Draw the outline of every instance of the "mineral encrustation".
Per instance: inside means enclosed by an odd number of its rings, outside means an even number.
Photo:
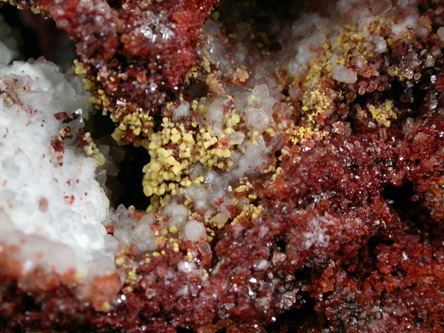
[[[104,240],[106,255],[113,254],[115,266],[108,275],[96,274],[87,282],[39,268],[20,277],[19,262],[10,260],[7,249],[0,244],[0,262],[10,269],[0,273],[0,326],[6,329],[172,331],[185,328],[201,332],[324,331],[442,331],[444,327],[444,154],[444,2],[437,0],[317,1],[274,5],[267,2],[243,1],[223,2],[210,14],[217,1],[70,1],[19,1],[18,5],[38,11],[51,18],[75,40],[80,60],[76,62],[76,73],[82,75],[94,106],[110,116],[117,126],[112,136],[119,145],[131,144],[145,149],[151,160],[143,167],[143,191],[152,201],[145,211],[120,206],[97,224],[106,230]],[[91,158],[103,157],[88,135],[82,132],[79,141]]]

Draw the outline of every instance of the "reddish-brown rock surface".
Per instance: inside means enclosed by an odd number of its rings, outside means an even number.
[[[169,242],[161,248],[166,253],[147,262],[135,255],[131,257],[139,263],[133,280],[125,284],[114,307],[107,312],[97,312],[87,303],[78,301],[70,286],[26,292],[4,273],[0,272],[3,285],[0,290],[0,327],[7,329],[116,330],[173,332],[180,327],[203,332],[215,332],[224,328],[229,332],[264,331],[267,324],[271,330],[300,331],[325,329],[329,331],[426,331],[441,332],[444,328],[444,235],[442,226],[444,215],[444,113],[442,44],[436,31],[444,22],[444,6],[438,1],[424,1],[418,6],[421,19],[430,27],[430,32],[422,36],[396,41],[387,52],[372,58],[360,70],[351,60],[349,65],[357,71],[357,82],[338,82],[321,72],[320,89],[339,91],[328,114],[318,115],[322,128],[330,134],[322,139],[314,138],[290,147],[278,162],[282,170],[273,181],[265,175],[257,187],[257,204],[264,208],[261,217],[255,220],[244,218],[219,230],[210,246],[205,242],[182,242],[177,253]],[[200,28],[214,1],[191,1],[153,2],[152,16],[143,19],[142,2],[120,3],[74,1],[50,3],[46,1],[41,4],[58,24],[75,38],[79,53],[98,75],[98,83],[111,96],[124,97],[141,106],[150,107],[163,103],[179,88],[188,69],[196,60],[193,49]],[[393,101],[397,114],[390,119],[390,126],[363,114],[373,105],[381,105],[388,100]],[[149,20],[160,20],[162,26],[172,32],[172,38],[161,37],[167,31],[141,29]],[[302,97],[288,101],[297,110],[301,110]],[[112,24],[123,19],[130,23],[120,31]],[[193,252],[194,262],[183,262],[183,253]],[[393,74],[393,67],[411,74],[408,78]],[[188,274],[197,268],[205,270],[208,276]],[[433,53],[434,64],[429,67],[427,58]],[[287,92],[292,82],[288,77],[285,81]],[[176,59],[179,49],[181,60]]]
[[[197,64],[197,58],[194,50],[202,25],[217,2],[213,0],[173,1],[128,1],[124,0],[108,1],[102,0],[86,1],[72,0],[68,1],[52,0],[40,1],[19,1],[19,6],[36,9],[54,20],[58,27],[66,31],[76,43],[77,52],[83,62],[91,67],[91,73],[100,88],[113,98],[125,98],[144,108],[156,107],[170,100],[182,87],[184,78],[190,67]]]

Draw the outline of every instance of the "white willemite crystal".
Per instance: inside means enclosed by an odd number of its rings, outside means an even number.
[[[357,80],[357,76],[356,72],[351,69],[345,67],[341,65],[337,65],[339,66],[335,66],[332,70],[332,75],[334,79],[340,82],[349,83],[355,83]]]
[[[185,238],[194,242],[198,241],[201,237],[204,237],[205,233],[205,227],[200,223],[194,220],[190,220],[185,226],[184,232],[185,234]]]

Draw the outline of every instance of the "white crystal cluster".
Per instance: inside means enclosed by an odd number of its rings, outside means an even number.
[[[10,258],[24,262],[25,272],[38,268],[63,273],[73,268],[83,276],[99,273],[103,274],[114,268],[114,256],[105,249],[106,231],[102,223],[108,215],[109,203],[102,187],[95,179],[97,161],[85,155],[77,140],[84,127],[83,118],[87,117],[90,109],[89,94],[85,91],[81,78],[60,73],[57,66],[42,59],[16,62],[10,65],[0,65],[0,242],[4,246],[19,246],[19,250],[9,254]],[[10,60],[15,51],[0,43],[0,58]]]
[[[107,247],[116,250],[120,247],[136,246],[139,253],[154,251],[158,249],[155,233],[153,231],[153,225],[156,221],[156,216],[152,214],[145,214],[139,219],[135,218],[134,211],[134,207],[125,208],[122,204],[117,209],[109,215],[107,222],[110,227],[112,225],[114,238],[107,239]],[[183,205],[177,203],[173,198],[160,212],[162,217],[167,218],[167,222],[162,222],[162,227],[168,230],[175,230],[181,240],[197,242],[202,238],[206,239],[206,231],[205,226],[201,223],[188,217],[190,211]]]
[[[113,238],[108,239],[107,242],[108,247],[113,248],[117,250],[119,246],[124,246],[136,245],[139,252],[152,251],[156,250],[155,237],[151,229],[151,226],[154,221],[154,216],[150,214],[146,214],[138,221],[134,216],[134,207],[125,208],[124,204],[119,206],[117,209],[109,215],[108,222],[114,229]]]

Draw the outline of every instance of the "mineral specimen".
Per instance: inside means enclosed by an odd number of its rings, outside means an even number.
[[[0,327],[11,329],[174,331],[182,327],[200,332],[239,331],[442,331],[444,324],[444,230],[441,225],[444,217],[444,105],[443,38],[444,8],[442,1],[379,0],[368,3],[351,0],[274,4],[249,1],[222,2],[219,8],[203,23],[215,2],[50,1],[18,2],[50,16],[75,39],[81,60],[76,62],[76,74],[83,74],[94,105],[117,123],[112,136],[120,146],[129,143],[146,150],[151,159],[143,169],[143,190],[152,201],[145,212],[122,205],[105,213],[81,211],[105,196],[91,173],[106,159],[81,125],[81,115],[74,105],[51,104],[68,89],[83,97],[86,93],[46,62],[42,59],[31,65],[20,63],[1,67],[3,133],[1,157],[4,173],[1,217],[9,233],[24,235],[24,245],[1,230],[0,261],[9,269],[0,273]],[[71,172],[83,173],[90,182],[64,190],[65,183],[57,177],[64,205],[54,207],[48,195],[40,198],[42,183],[57,182],[44,165],[41,180],[25,179],[15,185],[13,172],[31,172],[48,160],[43,154],[54,156],[52,167],[72,182]],[[32,258],[33,252],[54,243],[81,258],[85,264],[54,263],[51,254]],[[43,83],[48,110],[24,104],[39,87]],[[86,171],[69,171],[65,159],[92,165]],[[29,154],[27,166],[19,147],[28,148],[32,143],[46,152]],[[43,115],[53,130],[30,127]],[[53,71],[39,81],[35,79],[36,68]],[[99,271],[93,267],[111,256],[115,261]],[[29,204],[15,208],[14,195]],[[76,125],[71,137],[66,137],[66,126]],[[27,222],[15,222],[13,214],[21,214]],[[48,227],[35,212],[49,217]],[[82,196],[83,186],[95,188],[87,193]],[[52,227],[64,230],[49,236]],[[57,213],[67,205],[71,213]],[[53,220],[62,214],[66,222]],[[12,69],[27,67],[19,73]]]

